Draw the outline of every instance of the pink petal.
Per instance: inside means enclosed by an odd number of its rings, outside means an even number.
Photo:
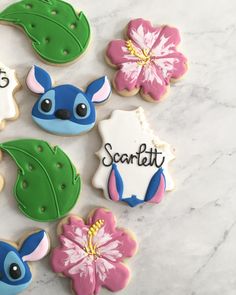
[[[105,266],[104,268],[103,264],[105,260],[100,258],[96,260],[96,279],[95,294],[97,294],[100,289],[101,285],[102,286],[113,292],[116,292],[125,288],[129,280],[130,274],[130,273],[127,267],[121,263],[118,263],[114,264],[110,263],[108,264],[113,266],[111,267],[112,266],[107,267]],[[106,261],[105,264],[106,266]]]
[[[102,226],[98,231],[94,237],[93,235],[93,244],[97,246],[95,247],[99,247],[103,245],[108,243],[108,242],[112,240],[112,234],[107,231],[105,226]]]
[[[66,269],[65,262],[67,258],[67,254],[60,248],[59,247],[54,249],[53,249],[51,257],[51,265],[54,272],[59,273],[63,273]]]
[[[77,295],[93,295],[95,291],[95,269],[94,262],[88,259],[90,258],[86,258],[79,264],[78,264],[73,268],[65,272],[63,274],[72,279],[72,288]]]
[[[176,51],[176,47],[180,42],[180,35],[178,29],[167,26],[163,26],[161,29],[161,31],[157,39],[153,45],[151,51],[154,56],[158,57],[170,54]]]
[[[132,40],[136,45],[142,49],[151,49],[153,45],[156,41],[159,35],[161,29],[160,27],[154,28],[149,21],[144,20],[140,18],[130,21],[128,25],[127,34],[128,38]]]
[[[87,244],[87,237],[88,227],[85,225],[83,220],[72,216],[68,218],[68,223],[63,225],[63,232],[66,237],[71,240],[78,244],[81,248],[84,248]]]
[[[127,62],[138,61],[138,58],[130,54],[130,53],[126,46],[126,42],[123,40],[114,40],[109,43],[106,54],[109,60],[112,64],[117,66]]]
[[[77,264],[81,261],[87,256],[84,250],[82,249],[76,244],[72,241],[66,238],[65,236],[61,235],[60,238],[61,246],[56,248],[52,251],[51,262],[52,267],[54,271],[55,272],[59,273],[63,273],[63,272]]]
[[[128,257],[132,257],[135,253],[137,249],[137,243],[130,233],[127,232],[121,229],[117,229],[115,230],[117,231],[112,234],[112,240],[110,241],[106,244],[102,246],[98,249],[100,255],[110,261],[116,262],[120,262],[124,260],[124,259]]]
[[[142,68],[144,69],[143,70],[139,78],[138,84],[139,84],[142,89],[141,90],[143,94],[151,97],[152,99],[157,101],[161,99],[162,96],[166,93],[167,89],[166,82],[163,77],[162,73],[154,63],[152,63]]]
[[[180,53],[176,51],[176,52],[164,57],[152,59],[152,60],[156,65],[159,69],[167,83],[168,83],[171,78],[176,79],[177,79],[184,75],[184,74],[187,70],[187,61],[185,57]]]
[[[125,90],[130,91],[132,91],[139,87],[137,87],[137,81],[141,72],[142,68],[143,67],[139,65],[135,62],[130,62],[128,63],[124,63],[121,68],[116,74],[114,81],[115,86],[118,91],[120,92]]]
[[[187,59],[180,53],[176,51],[176,52],[164,57],[158,58],[154,58],[151,60],[155,63],[159,70],[162,74],[166,82],[169,83],[169,82],[171,78],[175,79],[179,79],[187,70]]]
[[[103,220],[105,232],[109,233],[113,233],[115,230],[116,223],[115,218],[112,212],[103,208],[97,208],[97,209],[93,211],[92,215],[89,217],[88,221],[88,225],[90,226],[94,224],[99,220]]]

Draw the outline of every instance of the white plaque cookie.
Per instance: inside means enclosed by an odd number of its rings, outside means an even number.
[[[174,188],[174,184],[168,169],[169,162],[175,158],[169,145],[158,138],[151,129],[148,124],[145,116],[144,111],[141,107],[133,111],[123,111],[117,110],[113,112],[111,118],[100,122],[99,129],[103,142],[101,149],[97,152],[100,162],[99,167],[93,179],[93,185],[97,188],[102,189],[106,198],[110,199],[117,202],[120,201],[126,202],[129,206],[134,207],[144,202],[155,203],[159,203],[163,198],[165,191],[169,191]]]
[[[19,83],[16,78],[15,71],[10,69],[4,65],[0,62],[0,130],[4,129],[6,120],[13,120],[18,118],[19,113],[17,105],[15,101],[14,96],[15,91],[19,88]]]

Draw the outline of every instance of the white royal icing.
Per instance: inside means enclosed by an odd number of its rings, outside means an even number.
[[[14,92],[18,86],[19,84],[16,78],[15,71],[16,70],[12,70],[1,63],[0,64],[0,128],[3,121],[9,119],[13,119],[17,116],[18,112],[17,106],[13,96]]]
[[[162,167],[166,182],[166,190],[169,191],[174,188],[174,183],[168,169],[169,162],[174,159],[174,157],[169,144],[159,139],[154,133],[147,123],[143,108],[139,107],[138,109],[131,111],[123,111],[117,110],[113,112],[110,119],[101,121],[99,124],[99,129],[103,142],[101,149],[97,152],[100,162],[98,169],[93,179],[93,184],[95,187],[103,190],[106,198],[109,198],[108,189],[108,181],[111,170],[111,166],[107,167],[102,164],[102,158],[107,157],[107,153],[104,147],[105,143],[110,143],[114,152],[130,154],[134,154],[138,149],[141,144],[145,143],[148,148],[156,148],[166,158],[162,166]],[[116,163],[116,164],[124,182],[124,190],[123,197],[128,198],[133,195],[136,195],[140,200],[144,200],[148,185],[153,175],[159,169],[155,166],[139,166],[134,160],[133,164]]]

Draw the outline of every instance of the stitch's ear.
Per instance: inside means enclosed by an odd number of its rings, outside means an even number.
[[[159,203],[162,199],[164,195],[166,187],[166,182],[162,167],[153,175],[153,176],[150,181],[145,197],[145,201],[147,202],[154,203]]]
[[[48,237],[45,231],[41,230],[28,236],[23,243],[19,251],[20,255],[21,256],[23,261],[37,261],[41,259],[46,256],[49,251],[50,247],[50,242]]]
[[[27,77],[26,82],[27,85],[29,89],[33,92],[38,94],[42,94],[49,90],[52,86],[52,82],[50,76],[46,71],[39,67],[34,65],[31,69]]]
[[[121,199],[123,195],[123,190],[124,190],[122,177],[121,176],[118,170],[117,165],[113,163],[112,166],[108,181],[108,192],[110,199],[117,202],[117,201],[121,200]]]
[[[96,103],[100,103],[103,102],[108,99],[111,93],[111,86],[109,81],[106,76],[103,77],[98,79],[94,81],[87,87],[86,94],[90,96],[92,102]]]

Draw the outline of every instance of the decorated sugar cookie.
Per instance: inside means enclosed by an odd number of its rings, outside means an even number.
[[[33,66],[28,75],[26,83],[28,87],[31,91],[40,95],[32,110],[32,116],[34,121],[43,129],[51,133],[59,135],[79,135],[88,131],[94,127],[96,120],[95,104],[99,104],[102,103],[108,99],[111,93],[111,86],[106,76],[103,77],[92,82],[87,88],[85,92],[74,86],[69,84],[53,87],[51,79],[48,73],[42,69],[36,66]]]
[[[110,119],[99,122],[99,130],[103,141],[102,146],[97,154],[100,160],[100,165],[93,179],[94,186],[103,190],[105,197],[116,202],[126,202],[129,206],[134,207],[145,202],[152,203],[159,203],[163,198],[165,191],[169,191],[173,189],[174,185],[168,170],[168,164],[174,157],[169,145],[158,138],[150,128],[146,120],[143,108],[139,108],[133,111],[114,111]]]
[[[187,61],[183,54],[177,51],[177,46],[180,42],[180,38],[179,31],[175,28],[165,26],[153,27],[150,22],[142,19],[136,19],[129,22],[126,34],[127,38],[124,40],[114,40],[109,43],[106,54],[108,62],[118,69],[114,79],[114,86],[118,93],[125,96],[134,95],[140,91],[141,95],[147,100],[157,102],[165,95],[169,87],[171,81],[181,78],[187,69]]]
[[[12,4],[0,13],[0,22],[14,25],[22,28],[31,41],[33,48],[40,57],[48,63],[57,64],[63,64],[71,62],[79,58],[83,54],[84,54],[89,44],[90,38],[90,26],[86,17],[82,11],[77,13],[70,4],[61,0],[22,0]]]
[[[4,177],[3,179],[2,175],[0,175],[0,192],[1,192],[4,186]]]
[[[50,242],[46,232],[43,230],[38,230],[34,232],[29,234],[18,244],[13,243],[0,240],[0,294],[5,295],[15,295],[20,293],[28,287],[32,281],[32,272],[28,263],[38,261],[45,257],[48,253],[50,249]]]
[[[66,215],[74,206],[78,199],[81,187],[81,182],[80,177],[77,173],[75,168],[68,156],[58,147],[52,147],[45,141],[34,139],[21,139],[19,140],[11,141],[0,144],[0,149],[9,154],[16,163],[19,169],[18,171],[18,175],[14,189],[14,193],[20,210],[28,217],[37,221],[54,221]]]
[[[10,69],[1,63],[0,64],[0,130],[2,130],[5,126],[6,120],[16,120],[19,114],[18,108],[14,98],[14,94],[20,86],[18,81],[16,77],[15,71]]]
[[[113,292],[116,292],[126,287],[130,277],[130,272],[124,263],[124,259],[131,257],[135,254],[137,248],[137,244],[132,235],[126,231],[116,227],[116,221],[112,212],[102,208],[98,208],[92,212],[89,217],[87,223],[77,216],[69,216],[59,224],[58,230],[60,245],[52,251],[51,263],[53,271],[71,279],[73,292],[77,295],[91,295],[98,294],[101,288],[104,287]]]

